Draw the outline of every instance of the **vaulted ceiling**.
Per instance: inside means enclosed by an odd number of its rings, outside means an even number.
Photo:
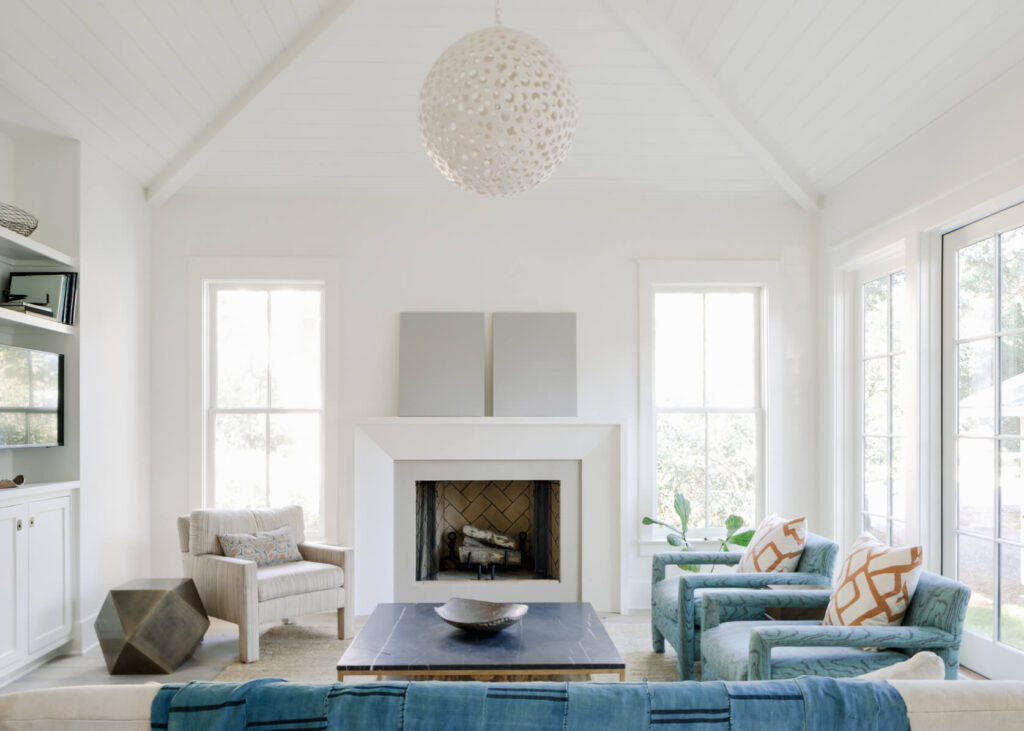
[[[554,49],[571,69],[579,97],[578,138],[564,166],[534,194],[584,193],[753,198],[791,197],[806,206],[1023,60],[1024,3],[1003,0],[503,0],[503,22],[536,35]],[[64,127],[69,133],[106,152],[162,200],[182,187],[272,187],[455,192],[424,155],[415,120],[419,86],[434,60],[455,38],[493,22],[493,2],[481,0],[0,0],[0,83]]]

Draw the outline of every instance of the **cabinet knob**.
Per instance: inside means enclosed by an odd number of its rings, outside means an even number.
[[[35,523],[35,517],[33,516],[34,517],[30,517],[29,526],[30,527],[34,527]]]
[[[22,521],[21,519],[17,519],[16,524],[16,529],[17,531],[21,531],[23,526]]]

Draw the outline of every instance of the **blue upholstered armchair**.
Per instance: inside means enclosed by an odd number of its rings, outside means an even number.
[[[655,652],[662,653],[667,639],[678,655],[678,676],[680,680],[692,679],[695,659],[701,656],[701,603],[704,590],[715,588],[759,589],[769,585],[812,585],[831,586],[833,569],[838,552],[838,544],[809,532],[796,572],[695,574],[666,578],[666,565],[736,565],[742,552],[681,552],[655,554],[652,564],[652,644]],[[721,621],[757,619],[763,615],[763,608],[730,607],[722,609]]]
[[[732,615],[757,613],[770,606],[827,607],[831,592],[827,590],[787,591],[768,592],[744,590],[705,593],[702,603],[703,620],[702,668],[704,680],[760,680],[793,678],[805,675],[844,677],[860,675],[905,660],[919,651],[932,651],[944,660],[947,680],[957,678],[958,658],[970,589],[962,583],[928,572],[923,572],[902,624],[898,626],[824,626],[815,621],[727,621]]]

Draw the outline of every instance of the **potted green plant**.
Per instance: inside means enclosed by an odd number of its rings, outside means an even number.
[[[681,493],[675,493],[673,504],[674,509],[679,518],[679,526],[674,526],[663,521],[646,516],[642,520],[643,525],[651,525],[656,524],[667,528],[669,532],[665,537],[668,543],[682,552],[694,551],[687,538],[688,526],[691,510],[690,501]],[[723,552],[730,551],[730,545],[737,547],[746,547],[755,533],[753,529],[737,533],[744,523],[743,517],[730,513],[725,522],[726,534],[724,538],[717,538]],[[681,565],[682,569],[693,572],[699,571],[699,567],[692,565]]]

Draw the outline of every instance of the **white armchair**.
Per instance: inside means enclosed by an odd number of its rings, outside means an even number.
[[[239,625],[239,653],[241,662],[253,662],[259,659],[259,623],[337,609],[338,638],[347,639],[353,635],[353,606],[351,592],[350,548],[305,542],[304,524],[301,506],[290,506],[282,508],[251,510],[198,510],[178,518],[179,539],[185,575],[193,579],[208,614]],[[224,556],[217,536],[232,533],[252,533],[289,526],[303,560],[259,568],[255,562]]]

